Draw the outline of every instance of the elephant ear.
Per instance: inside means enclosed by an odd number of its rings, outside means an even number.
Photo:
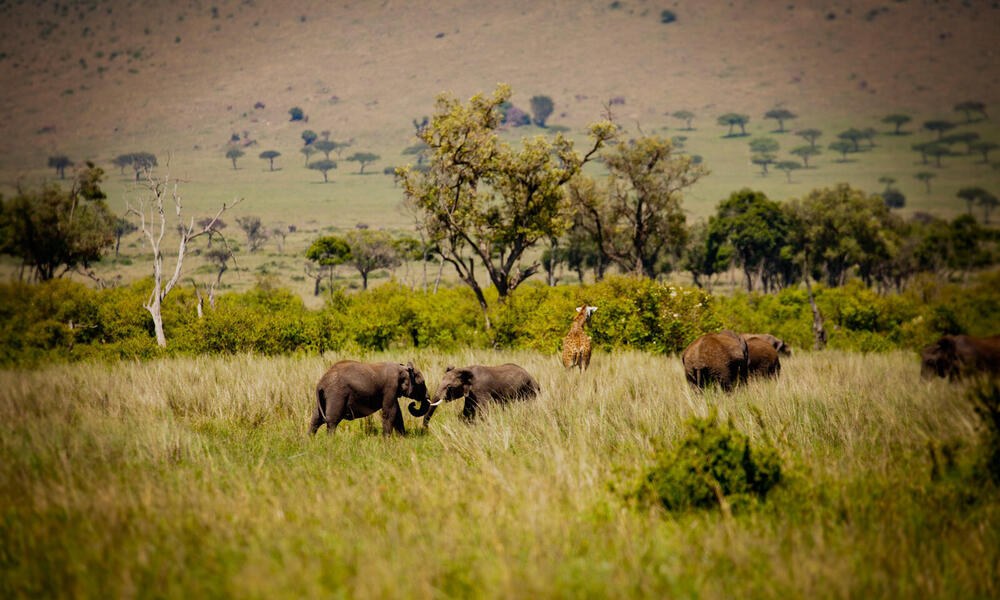
[[[412,392],[412,371],[408,369],[405,365],[400,364],[400,368],[398,374],[397,396],[403,396],[408,397]]]

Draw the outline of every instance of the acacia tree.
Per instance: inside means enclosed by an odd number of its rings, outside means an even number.
[[[772,138],[763,137],[751,140],[749,144],[750,150],[754,153],[751,157],[751,163],[761,165],[762,169],[762,175],[766,176],[768,172],[766,167],[770,164],[775,162],[776,158],[775,152],[779,149],[779,143]]]
[[[324,183],[328,183],[328,171],[337,168],[337,162],[328,159],[324,159],[308,164],[308,169],[321,171],[324,178]]]
[[[237,148],[230,148],[226,153],[226,157],[230,159],[232,162],[234,170],[238,169],[237,168],[237,160],[245,154],[241,149]]]
[[[925,183],[926,193],[930,194],[931,190],[931,185],[930,183],[931,179],[935,178],[937,174],[927,171],[921,171],[915,174],[915,178]]]
[[[999,147],[997,143],[986,141],[976,141],[969,145],[970,152],[977,152],[983,154],[983,164],[988,163],[989,159],[988,158],[989,153]]]
[[[115,257],[119,257],[119,250],[121,239],[123,236],[138,230],[137,226],[129,220],[120,217],[116,220],[114,229],[115,243]]]
[[[689,131],[693,130],[691,123],[694,117],[695,119],[695,114],[690,111],[684,110],[680,110],[672,113],[671,117],[672,116],[685,122],[686,126],[685,129]]]
[[[21,260],[21,268],[30,267],[38,281],[47,281],[82,267],[86,275],[96,278],[89,270],[90,263],[97,261],[113,243],[116,219],[107,206],[100,184],[104,177],[104,171],[88,162],[87,167],[79,172],[71,189],[64,192],[57,183],[48,185],[36,192],[29,191],[18,186],[16,195],[8,199],[0,198],[0,253],[12,256]]]
[[[895,113],[886,116],[880,121],[884,123],[893,125],[894,127],[893,135],[902,135],[901,127],[912,120],[912,118],[905,114]]]
[[[56,155],[48,158],[48,166],[55,169],[60,179],[65,179],[65,171],[67,167],[71,167],[74,163],[65,155]]]
[[[802,168],[802,165],[795,161],[780,161],[776,163],[775,167],[779,170],[785,171],[788,183],[791,183],[791,171],[796,170]]]
[[[182,215],[182,199],[177,182],[172,182],[168,174],[160,178],[147,173],[147,179],[143,186],[145,193],[140,194],[134,206],[127,201],[127,214],[132,214],[140,218],[140,229],[150,244],[153,256],[153,288],[143,306],[150,314],[153,320],[156,340],[159,347],[166,347],[166,340],[163,326],[161,310],[162,302],[180,279],[183,263],[190,241],[202,235],[211,235],[214,231],[214,222],[229,208],[239,203],[242,199],[236,199],[230,206],[224,203],[215,216],[207,225],[196,231],[194,216],[185,225]],[[172,203],[179,228],[180,238],[173,275],[164,283],[164,257],[161,247],[167,230],[166,203]]]
[[[273,163],[274,159],[280,156],[280,152],[273,150],[268,150],[260,153],[259,158],[269,161],[269,170],[272,171],[274,170]]]
[[[923,126],[926,130],[938,133],[938,139],[940,140],[943,136],[944,132],[948,131],[954,128],[956,125],[948,121],[940,120],[932,120],[924,123]]]
[[[682,268],[690,272],[695,285],[710,290],[712,277],[729,269],[732,259],[732,247],[725,243],[725,237],[721,231],[711,231],[709,224],[705,222],[698,222],[691,228],[688,244],[685,251]]]
[[[800,146],[791,150],[790,154],[797,156],[803,161],[803,167],[808,169],[809,167],[808,161],[811,156],[815,156],[821,154],[822,150],[813,146]]]
[[[533,115],[533,120],[536,125],[540,127],[546,127],[546,121],[552,113],[554,109],[554,104],[552,100],[549,96],[542,95],[534,96],[530,99],[530,108]]]
[[[379,155],[367,152],[357,152],[345,159],[346,160],[352,162],[358,162],[360,166],[359,174],[363,174],[366,164],[376,161],[380,159]]]
[[[400,264],[400,257],[390,235],[384,231],[356,230],[348,233],[345,237],[350,250],[350,255],[346,261],[358,271],[362,278],[363,290],[367,289],[368,276],[373,270],[393,268]]]
[[[797,131],[796,134],[804,139],[809,143],[811,147],[815,148],[817,139],[822,136],[822,131],[815,129],[802,129],[804,130]]]
[[[685,214],[681,208],[682,192],[709,172],[689,156],[675,155],[670,141],[659,137],[644,137],[615,144],[602,158],[610,173],[606,181],[599,182],[582,175],[571,181],[570,195],[580,217],[579,225],[588,232],[602,255],[625,271],[652,277],[656,275],[657,260],[664,254],[680,255],[686,240]]]
[[[326,159],[329,160],[329,154],[338,148],[338,143],[333,141],[327,140],[320,140],[312,144],[312,147],[319,151],[324,153]]]
[[[306,146],[302,148],[299,151],[305,155],[305,164],[308,168],[310,157],[318,152],[316,149],[311,146]]]
[[[957,197],[966,201],[968,214],[972,216],[972,210],[973,204],[978,203],[980,199],[987,196],[991,196],[990,192],[979,186],[966,186],[961,188],[957,193]]]
[[[966,101],[956,104],[953,109],[957,112],[961,112],[965,113],[967,123],[972,123],[972,113],[980,113],[984,119],[988,118],[985,109],[985,104],[977,101]]]
[[[833,142],[829,145],[829,149],[833,150],[842,154],[842,158],[839,162],[846,162],[848,153],[852,152],[853,148],[852,144],[848,141],[844,140],[840,140],[842,141]]]
[[[733,113],[728,113],[717,118],[718,124],[730,127],[726,137],[733,137],[733,126],[739,126],[741,130],[741,135],[746,136],[745,126],[749,122],[750,118],[748,115]]]
[[[797,115],[786,109],[773,109],[764,114],[764,118],[777,120],[779,124],[779,129],[776,131],[780,133],[785,133],[784,125],[784,121],[797,118]]]
[[[268,238],[267,233],[259,217],[250,215],[237,218],[237,223],[244,232],[247,239],[247,253],[249,254],[257,250],[265,243]]]
[[[523,281],[539,270],[539,262],[522,265],[523,254],[542,240],[560,235],[569,225],[569,207],[562,187],[592,156],[614,132],[613,124],[603,123],[591,126],[593,146],[582,158],[575,152],[572,144],[560,133],[551,141],[541,136],[525,141],[520,150],[500,141],[497,133],[502,117],[500,105],[509,100],[512,91],[508,85],[500,84],[490,97],[478,94],[464,105],[449,94],[438,95],[433,121],[418,134],[429,147],[429,166],[422,172],[407,166],[399,170],[406,201],[412,205],[429,237],[437,244],[442,257],[454,267],[460,279],[473,290],[484,314],[486,329],[490,327],[487,301],[475,273],[476,260],[482,265],[501,302]]]
[[[146,152],[136,152],[128,155],[130,165],[133,169],[135,173],[135,181],[139,182],[142,175],[148,175],[154,166],[158,166],[156,155]]]
[[[850,128],[840,133],[839,133],[837,137],[842,140],[850,142],[852,145],[852,152],[860,152],[859,141],[867,136],[864,131],[854,128]]]

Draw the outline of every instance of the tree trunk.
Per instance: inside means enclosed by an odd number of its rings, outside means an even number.
[[[146,306],[147,311],[151,314],[154,324],[154,329],[157,345],[163,348],[167,347],[162,319],[160,293],[159,286],[157,286],[152,295],[150,304]]]
[[[812,329],[814,338],[814,350],[821,350],[825,348],[827,338],[827,334],[824,327],[822,316],[816,304],[809,280],[808,271],[804,266],[803,271],[803,278],[806,286],[811,309],[813,317]]]
[[[432,293],[436,294],[438,290],[439,284],[440,283],[444,266],[444,257],[440,257],[440,262]]]

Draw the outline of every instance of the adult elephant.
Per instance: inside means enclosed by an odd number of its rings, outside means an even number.
[[[748,352],[748,376],[775,377],[779,375],[781,368],[778,351],[773,344],[761,335],[744,335]]]
[[[747,341],[728,329],[717,333],[703,335],[692,342],[681,355],[687,380],[693,387],[702,388],[716,382],[726,391],[731,391],[735,385],[746,382],[748,375],[748,350]]]
[[[398,397],[407,397],[418,401],[409,403],[408,409],[413,416],[423,416],[429,408],[429,399],[425,381],[420,371],[410,362],[405,365],[391,362],[365,363],[354,361],[340,361],[329,368],[319,381],[316,388],[316,401],[310,427],[310,434],[314,434],[325,422],[328,434],[333,434],[340,421],[366,417],[378,410],[382,411],[383,434],[388,435],[394,431],[400,434],[406,433],[398,401]]]
[[[501,402],[535,397],[540,390],[539,384],[528,372],[517,364],[509,363],[498,366],[485,366],[475,365],[459,368],[448,366],[424,419],[425,428],[437,406],[446,401],[450,402],[465,397],[463,417],[468,420],[473,419],[479,407],[486,403]]]
[[[996,375],[1000,372],[1000,335],[982,338],[964,335],[945,335],[932,344],[924,348],[921,353],[921,375],[926,378],[937,376],[952,379],[977,372],[983,372]]]
[[[791,347],[781,339],[771,334],[743,334],[743,337],[749,342],[750,339],[759,339],[769,344],[779,353],[786,356],[791,356]]]

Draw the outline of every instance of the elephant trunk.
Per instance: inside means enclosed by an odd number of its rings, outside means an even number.
[[[418,401],[409,402],[408,409],[411,415],[418,418],[426,415],[430,409],[434,405],[430,403],[430,397],[426,397]]]

